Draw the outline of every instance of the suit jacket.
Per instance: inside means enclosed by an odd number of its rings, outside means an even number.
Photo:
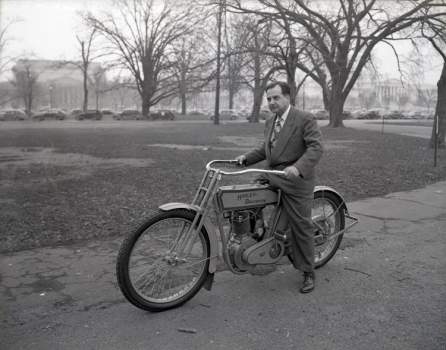
[[[266,168],[273,170],[282,170],[291,165],[296,167],[301,175],[298,178],[288,179],[282,176],[268,175],[267,178],[273,186],[280,188],[286,193],[307,197],[313,196],[315,173],[315,167],[322,155],[323,151],[323,147],[321,141],[322,136],[314,116],[310,113],[298,110],[291,106],[289,113],[277,139],[275,147],[271,148],[270,140],[273,131],[275,118],[271,118],[266,121],[264,133],[264,142],[257,148],[245,154],[247,166],[266,159]]]

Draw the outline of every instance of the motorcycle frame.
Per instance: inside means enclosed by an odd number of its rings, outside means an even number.
[[[247,169],[231,172],[211,167],[215,164],[222,163],[228,165],[234,165],[238,163],[234,160],[213,160],[206,165],[206,170],[191,204],[176,202],[167,203],[159,206],[159,210],[166,211],[177,209],[184,209],[189,210],[195,213],[194,219],[190,227],[185,233],[184,238],[180,237],[178,241],[184,241],[182,244],[188,245],[187,239],[193,236],[193,232],[199,232],[204,227],[207,233],[210,245],[210,252],[208,272],[212,275],[217,270],[217,266],[219,254],[219,236],[221,242],[222,256],[227,267],[235,274],[245,274],[232,267],[227,247],[230,231],[226,235],[224,228],[224,210],[217,199],[218,186],[224,175],[231,176],[237,176],[249,173],[266,173],[285,176],[283,171],[258,169]],[[352,224],[335,234],[337,236],[345,232],[359,221],[348,214],[347,208],[344,200],[338,192],[327,186],[316,186],[314,191],[323,190],[332,193],[340,199],[342,204],[338,210],[344,210],[347,218],[353,220]],[[279,189],[278,194],[278,199],[272,214],[272,224],[265,233],[266,238],[272,237],[278,224],[281,212],[281,194]],[[211,207],[213,207],[216,215],[217,223],[216,227],[208,217]]]

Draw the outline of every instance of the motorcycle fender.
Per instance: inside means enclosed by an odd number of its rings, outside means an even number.
[[[218,241],[217,230],[214,224],[206,217],[203,224],[206,231],[207,231],[210,245],[210,259],[208,272],[212,274],[216,271],[219,253],[219,245]],[[168,211],[176,209],[184,209],[192,211],[197,212],[198,207],[187,203],[171,202],[173,203],[167,203],[160,206],[159,205],[159,209],[163,211]]]
[[[318,191],[322,191],[329,192],[333,193],[341,202],[342,204],[342,208],[346,211],[344,212],[348,213],[348,208],[347,210],[346,202],[340,193],[338,192],[334,189],[328,186],[315,186],[314,191],[314,193]]]

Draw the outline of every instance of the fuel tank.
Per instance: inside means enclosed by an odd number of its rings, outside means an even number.
[[[279,199],[279,195],[277,191],[272,189],[269,185],[255,184],[248,184],[225,186],[218,187],[217,196],[217,200],[220,208],[226,211],[259,207],[264,207],[264,206],[277,203]]]

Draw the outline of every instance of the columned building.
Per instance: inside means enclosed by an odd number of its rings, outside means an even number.
[[[80,68],[81,62],[77,62],[46,60],[20,59],[13,68],[13,72],[27,72],[31,77],[36,79],[36,84],[32,86],[34,98],[33,107],[34,110],[52,108],[63,109],[68,111],[72,109],[78,109],[82,108],[84,91],[83,90],[83,76]],[[96,63],[90,63],[89,72],[89,76],[97,76],[102,72],[102,76],[96,80],[98,84],[104,84],[106,81],[105,73],[100,64]],[[95,90],[94,86],[89,86],[89,108],[96,108]],[[20,97],[15,102],[21,104]]]

